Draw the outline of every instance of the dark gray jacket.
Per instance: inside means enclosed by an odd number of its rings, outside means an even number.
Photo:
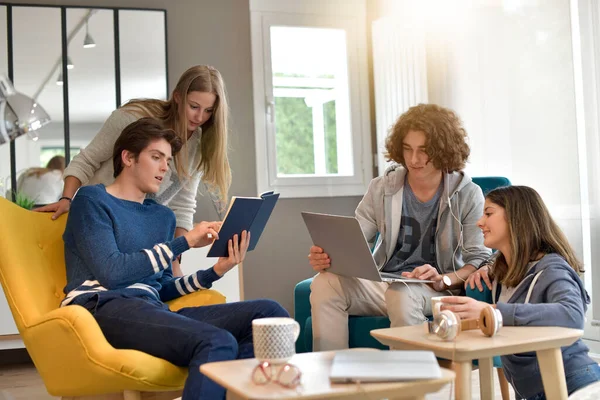
[[[477,267],[491,255],[491,250],[483,246],[483,234],[476,224],[483,213],[484,197],[480,187],[472,182],[471,178],[462,172],[443,173],[444,189],[440,201],[435,239],[437,264],[442,273],[450,273],[461,268],[467,263]],[[380,270],[393,255],[397,243],[400,226],[404,185],[406,169],[396,164],[389,167],[383,175],[372,180],[366,193],[356,209],[356,217],[367,240],[374,248],[373,256]],[[462,246],[458,246],[462,235]],[[380,233],[375,244],[375,239],[378,232]]]
[[[505,326],[554,326],[580,329],[584,328],[585,315],[590,299],[581,280],[575,271],[563,258],[556,254],[547,254],[529,271],[522,282],[507,303],[499,303],[495,306],[501,312]],[[537,358],[534,352],[502,356],[501,358],[505,375],[517,393],[517,398],[528,398],[543,391],[543,387]],[[588,355],[589,348],[580,339],[570,346],[561,348],[565,373],[595,363]],[[524,302],[533,283],[533,287],[528,303]],[[541,273],[534,283],[535,276],[539,273]]]

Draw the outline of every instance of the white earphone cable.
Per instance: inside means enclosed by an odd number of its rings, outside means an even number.
[[[452,209],[450,196],[449,177],[449,173],[446,169],[446,195],[449,209],[452,217],[458,222],[459,226],[459,232],[460,232],[458,241],[453,253],[452,262],[454,275],[463,282],[466,282],[466,279],[464,279],[457,273],[456,266],[456,254],[459,248],[464,252],[470,254],[470,252],[464,248],[463,239],[463,224],[459,219],[454,213]],[[458,196],[458,191],[455,195]]]

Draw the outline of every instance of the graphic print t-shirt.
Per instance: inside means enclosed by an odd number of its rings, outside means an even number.
[[[434,197],[425,203],[418,200],[407,181],[405,181],[400,229],[397,244],[393,255],[384,267],[382,271],[394,273],[411,272],[414,268],[426,264],[436,267],[435,236],[440,199],[443,191],[443,183],[441,183]]]

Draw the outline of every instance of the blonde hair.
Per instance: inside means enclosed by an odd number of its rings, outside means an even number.
[[[532,188],[525,186],[509,186],[494,189],[485,196],[487,200],[503,208],[508,227],[510,239],[510,253],[511,265],[507,264],[505,256],[500,252],[493,266],[493,277],[509,287],[516,287],[523,279],[527,272],[529,262],[536,260],[540,253],[544,254],[555,253],[561,256],[578,273],[584,272],[583,266],[576,256],[575,252],[562,231],[554,221],[539,194]]]
[[[190,68],[183,73],[171,95],[167,101],[152,99],[134,99],[125,104],[122,108],[133,112],[142,117],[151,117],[162,121],[166,128],[172,129],[180,138],[183,143],[183,149],[174,157],[177,175],[181,178],[189,178],[194,171],[202,171],[202,180],[211,192],[218,192],[218,196],[223,204],[227,204],[228,198],[228,192],[231,182],[231,171],[227,153],[228,147],[227,141],[228,137],[227,121],[228,117],[228,108],[224,83],[219,71],[213,67],[204,65],[198,65]],[[188,137],[187,120],[185,108],[188,93],[195,92],[213,93],[216,97],[213,114],[202,126],[202,131],[200,147],[201,158],[191,171],[187,170],[189,164],[187,142]]]

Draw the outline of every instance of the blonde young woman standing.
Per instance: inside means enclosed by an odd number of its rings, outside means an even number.
[[[227,116],[228,110],[223,79],[218,71],[213,67],[201,65],[192,67],[183,73],[168,100],[146,99],[132,100],[112,113],[98,133],[84,150],[75,156],[64,172],[65,184],[61,200],[36,210],[43,212],[54,212],[53,219],[68,211],[74,195],[81,186],[101,183],[105,185],[111,184],[115,179],[112,158],[115,141],[127,125],[143,117],[152,117],[162,122],[166,128],[173,129],[183,142],[183,148],[175,157],[166,175],[162,178],[159,191],[152,197],[159,203],[167,206],[176,214],[176,237],[183,235],[193,227],[193,217],[196,207],[196,195],[200,180],[207,186],[219,211],[225,210],[231,178],[231,173],[227,153]],[[181,276],[179,264],[175,262],[172,267],[175,276]]]

